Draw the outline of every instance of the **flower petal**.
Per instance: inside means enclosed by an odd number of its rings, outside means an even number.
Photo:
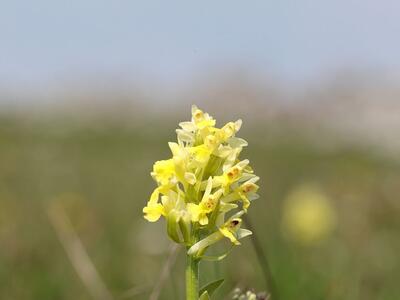
[[[219,228],[219,230],[222,234],[223,235],[229,239],[232,243],[236,245],[240,245],[240,242],[238,241],[234,235],[228,228],[224,227],[223,228]]]
[[[164,214],[164,210],[163,206],[159,203],[151,203],[149,202],[147,206],[143,208],[144,218],[150,222],[155,222]]]

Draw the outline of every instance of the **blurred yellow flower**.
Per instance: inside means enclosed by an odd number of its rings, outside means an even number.
[[[283,208],[282,227],[284,234],[288,237],[302,244],[308,245],[321,240],[329,236],[336,226],[336,214],[335,210],[331,204],[329,198],[314,185],[305,184],[294,189],[289,195],[284,202]]]

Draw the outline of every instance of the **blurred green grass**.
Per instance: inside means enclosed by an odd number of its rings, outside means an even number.
[[[154,185],[149,173],[154,161],[169,157],[167,142],[175,139],[176,122],[150,120],[140,125],[103,121],[84,123],[69,119],[32,121],[1,117],[0,122],[0,299],[91,299],[72,267],[46,215],[46,210],[51,203],[61,203],[99,272],[116,299],[133,287],[144,287],[145,292],[130,299],[146,299],[167,255],[169,243],[165,237],[163,224],[148,224],[143,220],[141,211]],[[396,299],[400,293],[400,288],[397,282],[400,277],[400,166],[398,162],[360,145],[341,145],[322,147],[329,137],[322,132],[318,144],[297,130],[282,127],[274,131],[264,124],[246,127],[241,134],[250,144],[244,155],[250,159],[261,180],[260,198],[252,207],[250,214],[268,257],[281,299],[309,300],[314,299]],[[301,245],[284,237],[281,229],[282,203],[291,190],[305,183],[315,183],[330,197],[337,214],[337,226],[333,234],[312,245]],[[248,239],[217,267],[204,261],[202,282],[222,277],[227,279],[218,296],[220,300],[237,285],[261,290],[265,289],[261,268]],[[183,258],[181,254],[161,295],[161,299],[183,299]]]

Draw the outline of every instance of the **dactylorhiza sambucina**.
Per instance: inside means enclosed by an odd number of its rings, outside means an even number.
[[[242,221],[241,216],[247,212],[252,200],[258,199],[257,191],[259,187],[256,183],[259,179],[254,173],[247,159],[239,160],[242,149],[248,145],[246,141],[235,136],[241,127],[242,121],[230,122],[220,128],[215,127],[216,121],[208,114],[193,105],[191,121],[180,123],[177,131],[177,142],[170,142],[169,147],[173,155],[170,159],[157,161],[154,165],[151,175],[157,183],[157,187],[153,192],[147,204],[143,209],[145,219],[151,222],[159,220],[161,216],[166,219],[167,231],[170,238],[177,243],[185,245],[187,249],[187,254],[194,261],[200,260],[208,248],[226,237],[235,245],[240,245],[240,239],[251,234],[249,230],[241,228]]]

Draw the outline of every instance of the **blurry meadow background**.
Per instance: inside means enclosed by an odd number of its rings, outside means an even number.
[[[280,299],[334,299],[392,300],[400,298],[400,106],[399,44],[392,39],[400,24],[392,13],[399,5],[389,1],[378,9],[368,0],[361,11],[356,4],[318,5],[312,13],[305,0],[298,17],[286,2],[277,8],[278,14],[273,19],[261,2],[254,6],[233,5],[229,20],[218,24],[226,8],[219,4],[211,11],[193,4],[183,7],[173,1],[166,17],[156,4],[137,4],[137,13],[100,0],[93,15],[89,14],[91,6],[80,7],[77,3],[56,5],[43,0],[31,11],[21,10],[17,0],[0,11],[4,46],[0,51],[0,299],[131,299],[149,299],[172,248],[162,223],[147,223],[142,216],[142,209],[155,185],[149,174],[155,161],[169,157],[168,141],[174,141],[178,122],[190,119],[190,105],[195,104],[215,117],[219,124],[240,118],[245,122],[239,135],[250,143],[245,152],[260,177],[260,196],[248,214],[268,260]],[[227,279],[215,299],[227,299],[235,287],[266,291],[264,272],[248,238],[217,267],[207,261],[202,264],[202,283],[221,278]],[[182,248],[158,299],[184,299],[184,258]],[[90,281],[90,267],[84,263],[75,270],[77,245],[70,235],[79,239],[105,286],[110,295],[92,295],[82,277]],[[208,13],[212,24],[201,28],[206,20],[195,12]],[[76,12],[77,16],[71,26],[64,25]],[[322,18],[326,19],[325,28],[317,27]],[[281,28],[270,26],[281,22],[289,25]],[[235,22],[243,14],[246,25]],[[303,46],[315,38],[316,46]],[[148,21],[138,16],[142,13],[149,17]],[[68,257],[65,246],[74,252]],[[364,29],[371,16],[376,18]],[[136,25],[147,25],[146,29],[138,29]],[[158,52],[154,50],[157,46],[166,48]]]

